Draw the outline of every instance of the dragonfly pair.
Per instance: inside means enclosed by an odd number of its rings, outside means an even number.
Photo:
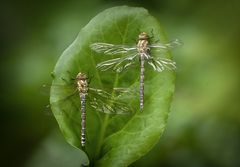
[[[96,68],[102,71],[111,70],[119,73],[126,69],[133,64],[140,60],[140,110],[142,111],[144,107],[144,66],[145,61],[152,67],[154,71],[161,72],[164,70],[175,70],[176,66],[175,62],[169,59],[158,57],[154,57],[150,54],[150,50],[167,51],[177,46],[181,45],[181,42],[177,40],[165,44],[161,43],[153,44],[149,44],[149,38],[148,33],[142,32],[139,36],[137,45],[133,46],[134,47],[123,45],[117,45],[106,43],[94,43],[90,45],[91,49],[98,53],[102,53],[108,55],[112,55],[125,54],[124,56],[102,62],[97,64]],[[76,88],[73,94],[79,93],[81,105],[81,144],[84,148],[86,139],[85,135],[86,131],[86,101],[97,111],[108,113],[115,113],[117,114],[128,113],[130,110],[127,104],[118,99],[123,94],[130,91],[123,88],[112,88],[114,89],[112,94],[102,90],[89,87],[88,79],[86,74],[82,73],[78,73],[75,79]]]

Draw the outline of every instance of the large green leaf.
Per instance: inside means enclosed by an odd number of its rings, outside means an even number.
[[[92,165],[101,166],[127,166],[138,159],[145,154],[156,144],[164,130],[168,116],[171,101],[174,89],[175,73],[167,71],[160,73],[155,72],[146,66],[145,87],[145,107],[143,112],[139,112],[139,95],[127,100],[135,109],[134,114],[124,115],[110,115],[99,113],[87,106],[87,135],[86,152]],[[113,58],[113,56],[102,55],[91,51],[89,45],[95,42],[104,42],[118,44],[135,45],[139,33],[143,31],[149,33],[153,32],[154,38],[151,38],[151,42],[158,40],[165,41],[164,34],[158,21],[153,17],[143,8],[121,6],[108,9],[102,12],[92,19],[80,32],[76,39],[64,52],[55,66],[53,85],[67,84],[62,78],[70,82],[72,77],[75,77],[78,72],[83,72],[88,73],[94,76],[90,86],[96,88],[107,89],[115,87],[130,87],[133,85],[139,85],[139,80],[140,66],[138,65],[128,69],[119,74],[112,72],[101,72],[96,70],[95,66],[99,62]],[[50,101],[54,115],[64,136],[69,143],[74,146],[80,148],[80,135],[81,123],[79,108],[80,104],[78,96],[69,96],[75,89],[73,85],[69,88],[52,87]],[[170,53],[165,53],[162,57],[170,58]],[[87,164],[88,160],[86,158],[84,163]]]

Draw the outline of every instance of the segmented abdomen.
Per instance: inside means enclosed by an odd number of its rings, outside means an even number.
[[[140,64],[141,62],[140,67],[140,110],[142,111],[144,107],[144,55],[142,52],[140,55]]]
[[[85,146],[86,137],[85,139],[86,130],[86,94],[80,93],[81,107],[81,143],[82,147],[86,147]]]

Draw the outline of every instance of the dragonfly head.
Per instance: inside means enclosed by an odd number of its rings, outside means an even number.
[[[139,35],[139,40],[145,40],[149,39],[149,37],[147,33],[145,32],[141,32]]]
[[[79,72],[76,77],[76,80],[87,80],[87,75],[83,73]]]

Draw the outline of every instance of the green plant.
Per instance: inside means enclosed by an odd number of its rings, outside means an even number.
[[[149,151],[157,142],[162,134],[165,127],[174,90],[175,73],[167,71],[160,73],[155,72],[146,67],[145,78],[145,107],[142,113],[136,109],[136,113],[129,115],[109,115],[95,112],[87,106],[87,142],[86,151],[91,163],[97,166],[127,166],[138,159]],[[106,42],[116,44],[123,44],[134,45],[140,30],[149,33],[153,32],[155,38],[165,42],[165,37],[161,27],[156,19],[151,16],[145,9],[125,6],[121,6],[108,9],[99,14],[90,21],[80,32],[76,39],[64,52],[58,61],[55,67],[53,84],[67,84],[62,78],[70,82],[71,78],[79,72],[89,73],[95,75],[90,85],[97,88],[128,87],[135,85],[139,85],[139,65],[134,68],[131,68],[119,74],[108,72],[100,72],[95,69],[96,64],[104,60],[111,58],[103,55],[99,55],[91,51],[89,45],[95,42]],[[68,94],[76,88],[72,87],[72,89],[52,88],[50,100],[52,110],[62,132],[68,143],[75,147],[80,148],[80,123],[79,98],[75,98],[66,100],[62,103],[55,103],[70,95]],[[131,99],[130,103],[134,106],[140,106],[137,95],[135,99]],[[83,161],[82,164],[88,165],[88,159],[85,153],[82,152]],[[166,52],[163,56],[170,58],[170,54]],[[69,73],[74,75],[70,77]]]

